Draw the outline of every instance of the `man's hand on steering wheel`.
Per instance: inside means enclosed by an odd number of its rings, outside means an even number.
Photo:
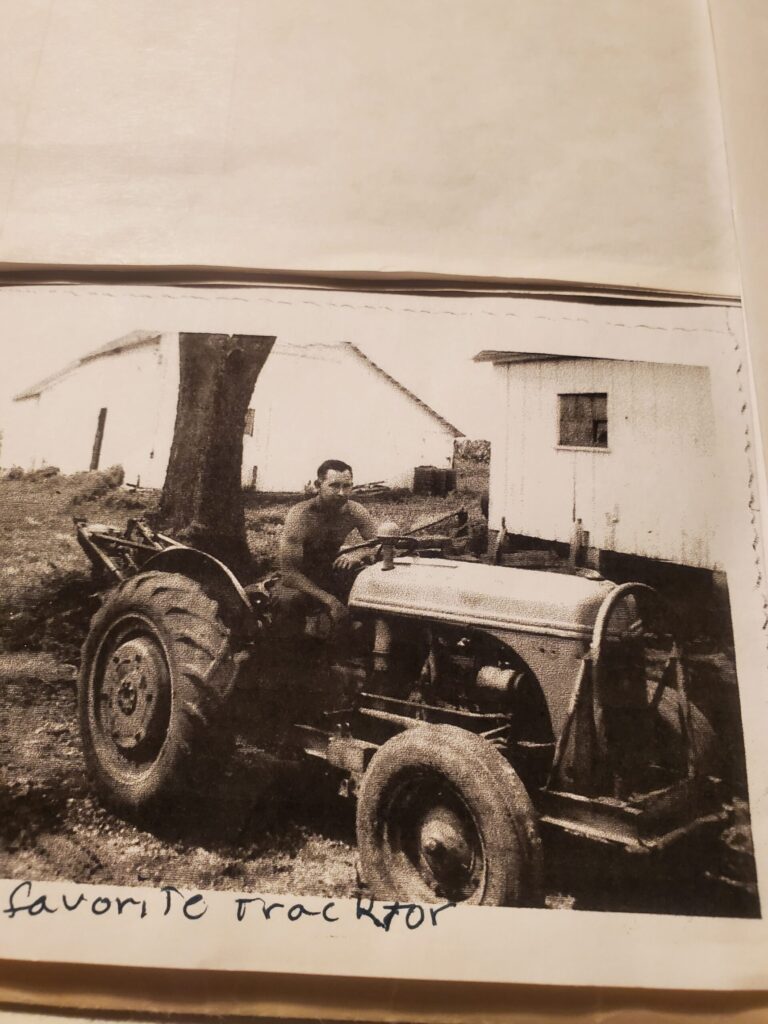
[[[342,552],[334,561],[333,566],[335,570],[348,571],[359,567],[361,563],[360,552],[350,552],[346,553]]]
[[[333,629],[336,630],[345,627],[349,621],[350,615],[349,610],[345,604],[337,598],[331,595],[326,603],[326,608],[330,618]]]

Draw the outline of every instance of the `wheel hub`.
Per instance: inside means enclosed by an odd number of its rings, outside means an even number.
[[[441,889],[449,888],[468,883],[471,879],[475,858],[472,840],[467,833],[465,824],[454,811],[446,807],[437,807],[430,810],[424,817],[419,832],[419,850],[422,858]]]
[[[163,654],[157,643],[151,637],[139,636],[125,641],[115,648],[107,662],[102,690],[104,723],[107,733],[118,748],[128,750],[138,747],[151,733],[161,711],[160,697],[168,683],[168,672]]]
[[[124,679],[117,690],[116,699],[119,708],[122,713],[126,715],[130,715],[134,713],[138,702],[136,688],[132,680],[128,681]]]

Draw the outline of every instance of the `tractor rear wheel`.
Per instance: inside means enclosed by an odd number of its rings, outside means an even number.
[[[494,746],[476,735],[452,726],[427,726],[406,730],[388,741],[375,754],[360,786],[357,813],[357,836],[361,875],[374,898],[429,902],[448,900],[457,903],[497,906],[535,905],[541,902],[541,847],[534,808],[517,774]]]
[[[80,726],[87,768],[102,798],[120,811],[150,811],[172,796],[178,797],[205,753],[206,765],[215,760],[215,736],[220,712],[233,687],[237,668],[232,656],[228,631],[219,618],[217,606],[195,581],[178,574],[147,572],[123,582],[108,596],[94,618],[83,649],[78,688]]]

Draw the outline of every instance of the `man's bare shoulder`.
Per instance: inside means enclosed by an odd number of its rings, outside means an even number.
[[[294,530],[301,530],[313,517],[315,510],[315,499],[310,499],[292,506],[286,515],[284,526],[285,529]]]
[[[365,506],[358,502],[352,500],[348,500],[343,508],[347,515],[356,519],[361,518],[368,518],[370,514],[369,513]]]
[[[361,503],[349,500],[346,506],[347,513],[355,525],[374,525],[375,521],[369,510]]]
[[[364,506],[360,503],[354,500],[348,499],[343,507],[346,513],[356,515],[366,511]]]

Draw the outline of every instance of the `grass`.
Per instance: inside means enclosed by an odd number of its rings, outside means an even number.
[[[75,538],[72,523],[71,501],[82,485],[80,481],[67,482],[57,476],[40,480],[0,481],[0,645],[4,650],[51,651],[67,662],[75,657],[85,629],[89,612],[90,572]],[[94,511],[93,502],[81,506]]]

